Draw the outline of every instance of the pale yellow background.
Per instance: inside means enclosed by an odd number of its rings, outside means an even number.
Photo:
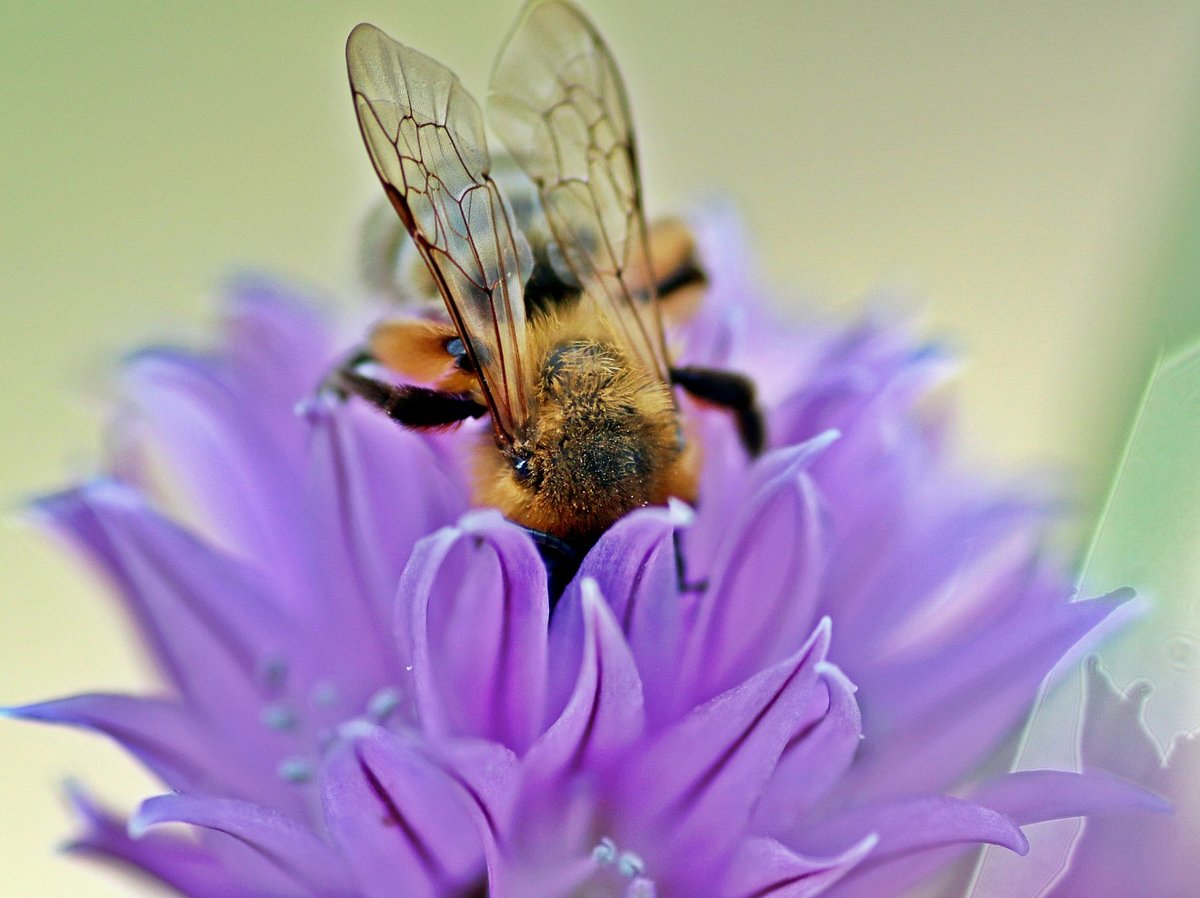
[[[1155,274],[1178,248],[1172,237],[1197,159],[1192,114],[1200,105],[1200,5],[1193,0],[1151,2],[768,3],[596,0],[587,5],[625,69],[642,138],[650,211],[675,210],[709,194],[730,196],[743,210],[771,280],[810,291],[817,306],[849,314],[872,287],[899,286],[967,361],[960,383],[964,440],[974,457],[1016,469],[1051,470],[1088,505],[1103,489],[1129,409],[1165,319],[1175,338],[1200,320],[1186,297],[1164,313]],[[210,287],[230,269],[258,265],[338,294],[352,287],[353,225],[376,189],[353,122],[340,53],[345,34],[366,19],[452,66],[479,92],[517,3],[365,2],[357,3],[0,3],[0,263],[0,500],[10,515],[0,534],[0,703],[18,702],[86,689],[144,688],[149,680],[111,602],[75,567],[14,519],[23,499],[95,470],[106,391],[118,355],[148,338],[195,338],[212,319]],[[152,787],[100,739],[0,721],[0,889],[5,895],[104,896],[141,893],[124,879],[51,853],[69,827],[53,793],[64,776],[74,773],[126,805]]]

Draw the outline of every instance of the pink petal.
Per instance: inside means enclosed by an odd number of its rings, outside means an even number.
[[[947,788],[972,768],[1025,714],[1042,680],[1061,658],[1128,599],[1127,591],[1099,598],[1040,607],[1041,616],[1026,618],[1027,624],[985,634],[908,670],[893,670],[891,679],[864,690],[861,701],[868,729],[883,750],[862,757],[843,787],[850,793],[884,794],[879,789],[890,791]]]
[[[628,644],[642,678],[648,714],[663,716],[673,707],[678,689],[677,665],[681,606],[675,545],[675,531],[687,522],[687,509],[646,508],[632,513],[608,530],[584,560],[578,579],[592,577],[607,600]],[[565,650],[556,645],[555,654]]]
[[[878,845],[858,869],[864,871],[913,853],[927,851],[950,845],[982,842],[1001,846],[1023,855],[1028,849],[1028,842],[1012,820],[990,808],[949,796],[931,796],[874,804],[843,812],[809,827],[796,841],[806,851],[825,852],[838,850],[838,846],[853,844],[871,834],[878,837]]]
[[[545,713],[548,600],[543,564],[528,535],[493,512],[475,512],[464,517],[457,528],[446,528],[419,543],[402,580],[397,610],[411,622],[411,654],[419,707],[425,727],[433,734],[483,737],[498,741],[521,754],[539,734]]]
[[[974,791],[970,799],[1009,816],[1021,825],[1059,819],[1110,813],[1168,813],[1172,809],[1168,801],[1141,787],[1100,771],[1082,773],[1054,770],[1025,770],[1004,775]]]
[[[582,581],[582,610],[585,626],[584,653],[574,691],[562,714],[528,752],[524,764],[530,775],[541,779],[568,776],[609,759],[640,736],[644,725],[641,681],[629,649],[614,617],[601,595],[595,582],[589,578]]]
[[[822,572],[823,541],[819,504],[813,485],[804,471],[834,437],[827,436],[798,447],[773,452],[758,461],[753,471],[750,498],[730,524],[713,564],[709,587],[697,602],[697,613],[685,647],[680,680],[688,685],[687,697],[702,701],[744,679],[752,673],[794,651],[812,625],[813,608]]]
[[[169,823],[185,823],[223,833],[254,849],[296,887],[323,895],[352,895],[346,883],[346,871],[337,853],[329,846],[315,837],[309,828],[269,808],[228,798],[210,798],[170,793],[145,800],[129,824],[130,835],[138,839],[154,826]]]
[[[265,695],[259,667],[266,659],[277,656],[293,635],[290,623],[257,576],[230,557],[216,551],[150,509],[138,494],[118,484],[100,482],[41,500],[37,509],[107,575],[127,603],[161,667],[191,704],[238,739],[244,739],[245,761],[260,757],[265,765],[274,763],[271,747],[275,742],[265,730],[244,726],[246,716],[256,715]]]
[[[820,682],[825,691],[815,690],[813,707],[799,726],[799,731],[787,745],[755,811],[755,831],[779,833],[789,830],[833,786],[849,767],[862,741],[861,715],[854,697],[855,688],[840,670],[828,663],[821,666]]]
[[[367,652],[374,679],[396,679],[401,664],[391,634],[395,598],[401,575],[418,539],[451,522],[466,504],[460,490],[442,472],[443,465],[424,438],[357,404],[348,405],[329,397],[320,397],[306,404],[306,418],[311,427],[310,464],[306,513],[317,536],[313,542],[314,566],[323,594],[340,596],[338,602],[326,602],[319,619],[323,628],[360,634],[354,641],[354,668],[362,668]]]
[[[296,403],[310,393],[327,372],[334,356],[329,324],[315,311],[317,304],[311,296],[298,296],[295,288],[258,273],[245,273],[234,278],[226,286],[226,313],[222,323],[224,356],[231,370],[232,379],[247,387],[247,400],[256,402],[261,415],[277,418],[291,438],[297,439],[293,409]]]
[[[356,724],[347,741],[333,749],[322,770],[321,791],[326,822],[331,836],[356,876],[362,894],[371,898],[435,898],[475,882],[483,875],[484,856],[470,808],[455,780],[414,745],[379,728]]]
[[[164,463],[173,493],[184,497],[207,537],[253,563],[263,575],[273,577],[283,592],[306,595],[304,578],[294,568],[307,536],[302,497],[296,486],[303,476],[303,422],[294,421],[292,438],[279,443],[265,426],[257,405],[249,401],[242,386],[231,382],[219,363],[169,349],[140,353],[125,371],[126,393],[132,403],[132,423],[125,428],[128,440],[140,441],[135,451],[150,452]]]
[[[701,706],[650,744],[625,772],[620,795],[629,813],[637,816],[623,840],[640,847],[666,842],[676,847],[672,851],[712,860],[718,858],[740,838],[752,809],[787,743],[795,736],[797,722],[810,700],[829,642],[829,623],[824,619],[800,652]],[[702,879],[704,871],[698,866],[694,872]]]
[[[158,776],[169,788],[193,790],[205,786],[213,787],[219,776],[210,747],[192,715],[176,701],[109,694],[86,694],[1,710],[4,716],[74,726],[99,732],[112,738]]]
[[[79,788],[71,788],[69,798],[73,809],[83,825],[83,831],[63,847],[72,854],[130,866],[153,877],[182,894],[196,898],[233,898],[237,896],[265,898],[265,893],[247,880],[244,870],[228,867],[209,851],[192,840],[156,833],[136,840],[129,837],[125,822],[97,805]]]
[[[869,835],[845,851],[830,857],[809,857],[796,853],[773,839],[754,837],[746,839],[740,847],[731,868],[724,892],[732,898],[811,898],[825,891],[842,878],[873,850],[877,842],[875,836]]]

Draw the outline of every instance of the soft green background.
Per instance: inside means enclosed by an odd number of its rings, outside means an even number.
[[[1179,2],[837,3],[595,0],[587,5],[623,64],[641,132],[649,210],[668,212],[715,193],[732,198],[745,214],[769,279],[809,293],[816,307],[851,314],[873,287],[895,287],[967,360],[957,390],[966,452],[1009,471],[1047,471],[1088,510],[1105,489],[1134,402],[1162,337],[1179,341],[1198,324],[1194,244],[1200,164],[1200,3]],[[452,66],[479,93],[517,3],[411,2],[363,3],[0,3],[0,360],[0,499],[12,513],[0,535],[0,703],[83,690],[147,687],[148,676],[112,605],[88,577],[15,519],[23,498],[95,470],[107,387],[119,353],[149,338],[196,338],[212,320],[212,286],[230,269],[259,265],[339,295],[352,289],[353,229],[376,188],[358,138],[342,69],[341,41],[356,21],[367,19]],[[103,897],[137,891],[127,881],[51,854],[69,826],[53,795],[62,777],[75,773],[126,805],[153,789],[114,749],[89,737],[4,722],[0,729],[0,862],[5,894]]]

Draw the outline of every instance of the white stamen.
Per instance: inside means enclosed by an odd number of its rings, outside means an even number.
[[[281,732],[292,731],[296,727],[298,720],[297,715],[290,709],[281,705],[269,705],[260,710],[260,721],[269,728]]]
[[[638,876],[644,871],[645,863],[637,854],[627,851],[621,853],[616,863],[618,871],[624,876],[631,878]]]
[[[392,687],[386,687],[376,692],[368,702],[367,711],[369,717],[378,722],[382,722],[398,708],[402,700],[399,690]]]
[[[283,759],[277,769],[278,775],[285,781],[296,784],[306,783],[312,779],[314,772],[312,765],[303,759],[294,757]]]
[[[315,685],[312,694],[312,701],[319,706],[324,707],[330,706],[336,702],[338,698],[338,691],[335,685],[328,681],[321,681]]]
[[[592,857],[599,863],[608,865],[613,863],[617,856],[617,847],[614,841],[610,837],[605,837],[592,849]]]

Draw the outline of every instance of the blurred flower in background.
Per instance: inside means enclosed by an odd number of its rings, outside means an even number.
[[[12,709],[13,716],[90,728],[116,739],[172,791],[146,801],[128,821],[73,789],[83,827],[71,848],[133,865],[188,895],[431,895],[763,896],[900,894],[983,842],[1025,853],[1024,824],[1091,813],[1132,828],[1167,806],[1111,766],[1005,773],[1013,734],[1030,710],[1043,680],[1065,653],[1096,641],[1128,594],[1076,600],[1062,569],[1041,548],[1048,515],[1040,501],[954,468],[939,417],[917,406],[947,370],[942,352],[916,342],[903,325],[877,316],[849,329],[810,322],[801,329],[776,320],[755,285],[735,226],[719,215],[696,223],[711,284],[699,313],[675,335],[684,363],[743,370],[758,382],[769,418],[770,451],[751,464],[723,415],[689,408],[706,454],[698,508],[641,509],[603,536],[551,615],[544,570],[530,539],[493,512],[469,511],[463,487],[474,431],[427,437],[398,428],[371,410],[312,394],[343,346],[304,298],[264,279],[232,286],[223,333],[215,351],[147,350],[130,362],[109,476],[39,501],[39,515],[102,573],[124,602],[167,683],[162,696],[85,695]],[[675,555],[677,531],[689,576],[707,587],[680,593]],[[171,822],[192,824],[196,838],[157,829]]]
[[[1137,618],[1098,648],[1081,675],[1067,677],[1054,689],[1045,692],[1023,734],[1015,767],[1055,766],[1112,773],[1171,800],[1173,813],[1131,827],[1112,820],[1065,821],[1041,827],[1029,856],[1019,868],[1000,856],[987,851],[974,879],[974,894],[984,898],[1013,894],[1066,896],[1135,894],[1168,898],[1193,892],[1194,864],[1188,849],[1200,827],[1200,799],[1195,737],[1200,723],[1200,660],[1196,598],[1200,576],[1200,478],[1196,477],[1196,447],[1200,445],[1200,417],[1194,413],[1200,390],[1200,345],[1186,345],[1162,355],[1152,369],[1097,529],[1082,564],[1080,581],[1085,585],[1118,577],[1130,578],[1143,594]]]

